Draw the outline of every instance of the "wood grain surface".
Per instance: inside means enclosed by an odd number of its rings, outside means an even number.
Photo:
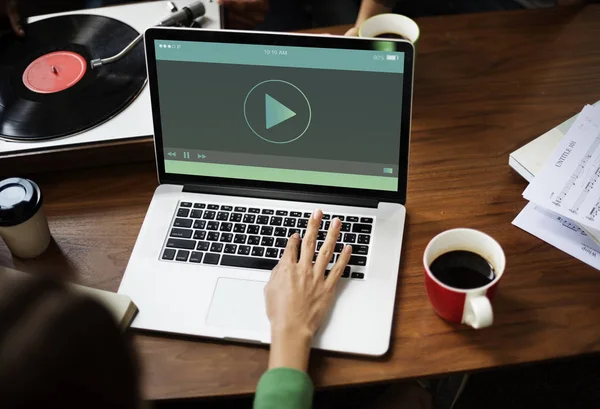
[[[511,225],[511,221],[526,204],[521,194],[527,184],[507,165],[509,153],[579,111],[584,104],[600,100],[600,5],[583,8],[527,11],[419,19],[422,35],[418,45],[406,228],[399,277],[392,345],[388,354],[378,359],[357,358],[316,351],[312,356],[311,375],[317,387],[341,386],[438,375],[600,352],[600,272],[590,267]],[[153,162],[135,164],[33,175],[45,194],[45,208],[55,240],[50,250],[37,260],[25,262],[11,259],[5,248],[0,255],[0,264],[65,276],[80,283],[116,291],[157,181]],[[507,255],[507,267],[495,304],[496,320],[493,327],[478,331],[444,322],[433,313],[424,290],[421,260],[426,243],[437,233],[455,227],[470,227],[489,233],[501,243]],[[198,339],[138,333],[134,338],[143,362],[145,395],[151,399],[202,397],[251,393],[267,365],[267,348],[228,344]],[[325,31],[340,34],[344,26]]]

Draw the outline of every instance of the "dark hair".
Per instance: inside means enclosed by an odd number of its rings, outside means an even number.
[[[140,407],[139,376],[130,340],[119,329],[113,317],[104,307],[94,300],[72,292],[59,283],[43,279],[15,277],[0,274],[0,406],[4,409],[42,408],[47,409],[101,409],[136,409]]]

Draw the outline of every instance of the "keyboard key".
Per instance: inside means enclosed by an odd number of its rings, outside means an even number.
[[[201,210],[192,210],[190,216],[190,217],[200,219],[202,217],[203,211]]]
[[[300,229],[293,228],[289,228],[291,229],[288,229],[287,237],[289,237],[296,233],[299,233],[300,235]]]
[[[263,209],[262,212],[263,215],[272,215],[274,214],[274,210],[270,209]]]
[[[176,227],[184,227],[188,228],[192,226],[193,221],[190,219],[188,219],[176,218],[173,225]]]
[[[210,204],[206,207],[210,210],[218,210],[219,208],[219,206],[214,204]]]
[[[313,213],[307,212],[305,212],[303,216],[305,218],[310,218],[312,214]]]
[[[329,221],[327,221],[324,225],[324,230],[329,230],[331,222]]]
[[[191,250],[195,248],[197,243],[193,240],[178,239],[174,238],[169,238],[166,247],[182,249],[187,249]]]
[[[355,223],[352,228],[352,232],[357,233],[371,233],[372,229],[372,226],[368,224],[361,224]]]
[[[249,255],[250,253],[251,247],[249,246],[244,245],[240,245],[238,248],[238,254],[241,255]]]
[[[269,258],[277,258],[278,252],[279,251],[275,248],[268,248],[265,253],[265,256]]]
[[[217,242],[211,244],[210,251],[213,252],[221,252],[224,246],[223,243],[215,243]]]
[[[274,229],[274,236],[279,237],[286,237],[287,230],[286,228],[278,227]]]
[[[338,237],[336,241],[339,242],[343,241],[342,240],[342,233],[339,233]]]
[[[346,278],[350,277],[351,267],[347,266],[346,266],[341,276],[342,278]],[[325,274],[326,276],[329,274],[330,270],[326,270]]]
[[[245,233],[246,229],[246,225],[244,224],[242,224],[236,223],[233,230],[236,233]]]
[[[256,223],[260,225],[267,225],[269,222],[269,217],[267,216],[258,216],[257,219]]]
[[[277,238],[275,241],[275,247],[281,248],[285,248],[287,246],[287,242],[288,240],[284,238]]]
[[[216,219],[222,221],[227,221],[229,218],[229,213],[227,212],[218,212],[217,215]]]
[[[183,238],[190,239],[193,233],[193,231],[192,230],[179,228],[173,228],[170,233],[170,237]]]
[[[224,249],[224,253],[231,254],[235,254],[237,250],[237,245],[233,244],[227,244]]]
[[[258,234],[260,230],[260,227],[257,225],[250,225],[252,226],[248,226],[247,231],[248,234]]]
[[[361,217],[360,222],[363,223],[372,224],[373,222],[373,218],[367,217]]]
[[[317,240],[325,240],[326,236],[327,236],[327,232],[325,231],[319,231],[317,236]]]
[[[277,259],[256,258],[250,257],[246,257],[227,255],[223,255],[221,262],[221,266],[226,266],[239,267],[259,269],[268,270],[272,270],[278,263]]]
[[[206,220],[195,220],[193,225],[194,229],[204,229],[206,225]]]
[[[221,254],[210,253],[208,253],[204,255],[203,263],[206,264],[211,264],[215,265],[219,263],[220,255]]]
[[[284,226],[289,227],[296,227],[296,219],[294,218],[285,218],[284,225]]]
[[[260,209],[256,208],[251,208],[247,210],[249,211],[247,212],[256,214],[260,213]]]
[[[219,226],[219,222],[213,221],[209,221],[206,226],[206,229],[209,230],[214,231],[218,230]]]
[[[282,210],[277,210],[276,213],[277,216],[286,216],[288,215],[288,211]]]
[[[207,240],[212,241],[218,241],[219,237],[219,233],[217,232],[209,232],[207,236]]]
[[[369,250],[369,248],[368,246],[360,245],[356,245],[352,247],[352,254],[367,255]]]
[[[233,223],[226,222],[222,222],[219,230],[223,232],[231,232],[233,228]]]
[[[196,240],[204,240],[206,237],[207,232],[202,230],[196,230],[194,233],[194,237],[192,237]]]
[[[335,253],[339,253],[343,251],[344,245],[341,243],[336,243],[334,250]]]
[[[260,236],[250,236],[248,239],[247,244],[252,245],[256,245],[260,244]]]
[[[232,211],[234,207],[226,205],[222,205],[220,209],[224,211]]]
[[[234,237],[234,243],[239,244],[245,244],[246,242],[247,236],[243,234],[236,234]]]
[[[242,207],[236,206],[238,207],[235,207],[234,211],[237,212],[245,213],[247,209],[245,208],[247,207]]]
[[[254,256],[259,257],[263,256],[265,249],[262,247],[253,247],[252,250],[251,255]]]
[[[323,245],[325,243],[322,241],[318,241],[316,247],[316,251],[319,251]]]
[[[241,222],[242,220],[243,215],[240,213],[232,213],[229,220],[232,222]]]
[[[181,202],[180,205],[182,207],[188,208],[192,207],[192,203],[190,202]]]
[[[274,216],[272,218],[271,216],[270,225],[273,226],[281,226],[282,222],[283,222],[283,218],[282,217]]]
[[[260,231],[260,234],[265,236],[269,236],[273,234],[273,232],[274,228],[270,226],[263,226]]]
[[[182,261],[184,262],[188,260],[189,254],[190,252],[187,250],[178,250],[176,258],[177,261]]]
[[[302,217],[302,213],[297,211],[292,211],[294,212],[290,212],[290,216],[295,217]]]
[[[199,250],[204,251],[208,251],[210,247],[210,243],[205,241],[199,241],[196,249]]]
[[[209,210],[208,210],[204,212],[203,219],[208,220],[212,220],[215,218],[216,212]]]
[[[345,217],[341,215],[332,215],[333,220],[334,219],[337,218],[341,221],[344,221],[345,219]]]
[[[346,243],[355,243],[356,241],[356,234],[352,233],[345,233],[343,237],[343,241]]]
[[[168,248],[164,250],[162,257],[163,260],[173,260],[175,256],[177,250]]]
[[[349,232],[351,229],[351,224],[347,222],[343,222],[341,227],[341,231],[344,232]]]
[[[323,214],[322,220],[329,220],[331,219],[331,215],[329,214]]]
[[[256,215],[250,214],[246,214],[245,216],[244,214],[243,222],[249,224],[255,223]]]
[[[231,233],[222,233],[219,241],[225,243],[231,243],[233,240],[234,235]]]
[[[190,210],[185,208],[179,208],[177,214],[178,217],[188,217]]]
[[[272,237],[262,237],[261,243],[261,247],[262,246],[270,247],[273,246],[274,240],[274,238]]]
[[[193,253],[192,251],[190,258],[189,257],[189,262],[198,263],[200,263],[202,259],[203,255],[203,253],[194,251]]]
[[[349,222],[358,222],[359,220],[359,218],[355,216],[348,216],[347,218],[346,216],[346,221]]]
[[[369,244],[370,242],[370,236],[368,235],[367,235],[362,234],[358,235],[358,243],[361,244]]]
[[[202,203],[194,203],[193,207],[197,209],[202,209],[206,208],[206,205]]]
[[[280,259],[282,258],[285,251],[285,249],[280,249],[278,257]]]
[[[297,227],[300,228],[307,228],[308,224],[308,220],[306,219],[299,219],[297,222]]]
[[[351,256],[349,261],[348,264],[351,265],[365,266],[366,264],[367,258],[363,256],[358,256],[355,255]]]
[[[351,274],[351,278],[356,279],[363,279],[364,277],[364,273],[355,272]]]

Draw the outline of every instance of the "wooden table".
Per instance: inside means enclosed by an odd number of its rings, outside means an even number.
[[[600,99],[600,5],[580,9],[545,10],[422,19],[416,73],[407,221],[401,266],[391,351],[382,359],[369,359],[314,352],[310,373],[318,387],[341,386],[446,374],[600,352],[600,273],[590,267],[511,225],[512,220],[526,203],[520,195],[527,184],[507,165],[509,153],[580,110],[584,104]],[[29,270],[52,269],[57,274],[66,274],[80,283],[116,291],[157,181],[153,162],[146,162],[77,171],[34,175],[46,195],[45,207],[56,243],[39,261],[13,262],[5,249],[0,258],[0,264]],[[423,285],[421,258],[426,242],[440,231],[454,227],[469,227],[488,232],[502,244],[507,256],[507,270],[496,301],[496,322],[492,328],[476,331],[441,321],[431,309]],[[260,347],[228,344],[191,338],[138,334],[134,337],[143,362],[145,396],[153,399],[199,397],[251,393],[266,367],[268,350]],[[343,27],[326,31],[343,33]]]

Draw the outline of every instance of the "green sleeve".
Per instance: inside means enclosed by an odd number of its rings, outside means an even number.
[[[306,373],[295,369],[287,368],[276,368],[268,371],[262,376],[258,384],[254,402],[254,409],[309,409],[312,407],[313,389],[312,381]]]

